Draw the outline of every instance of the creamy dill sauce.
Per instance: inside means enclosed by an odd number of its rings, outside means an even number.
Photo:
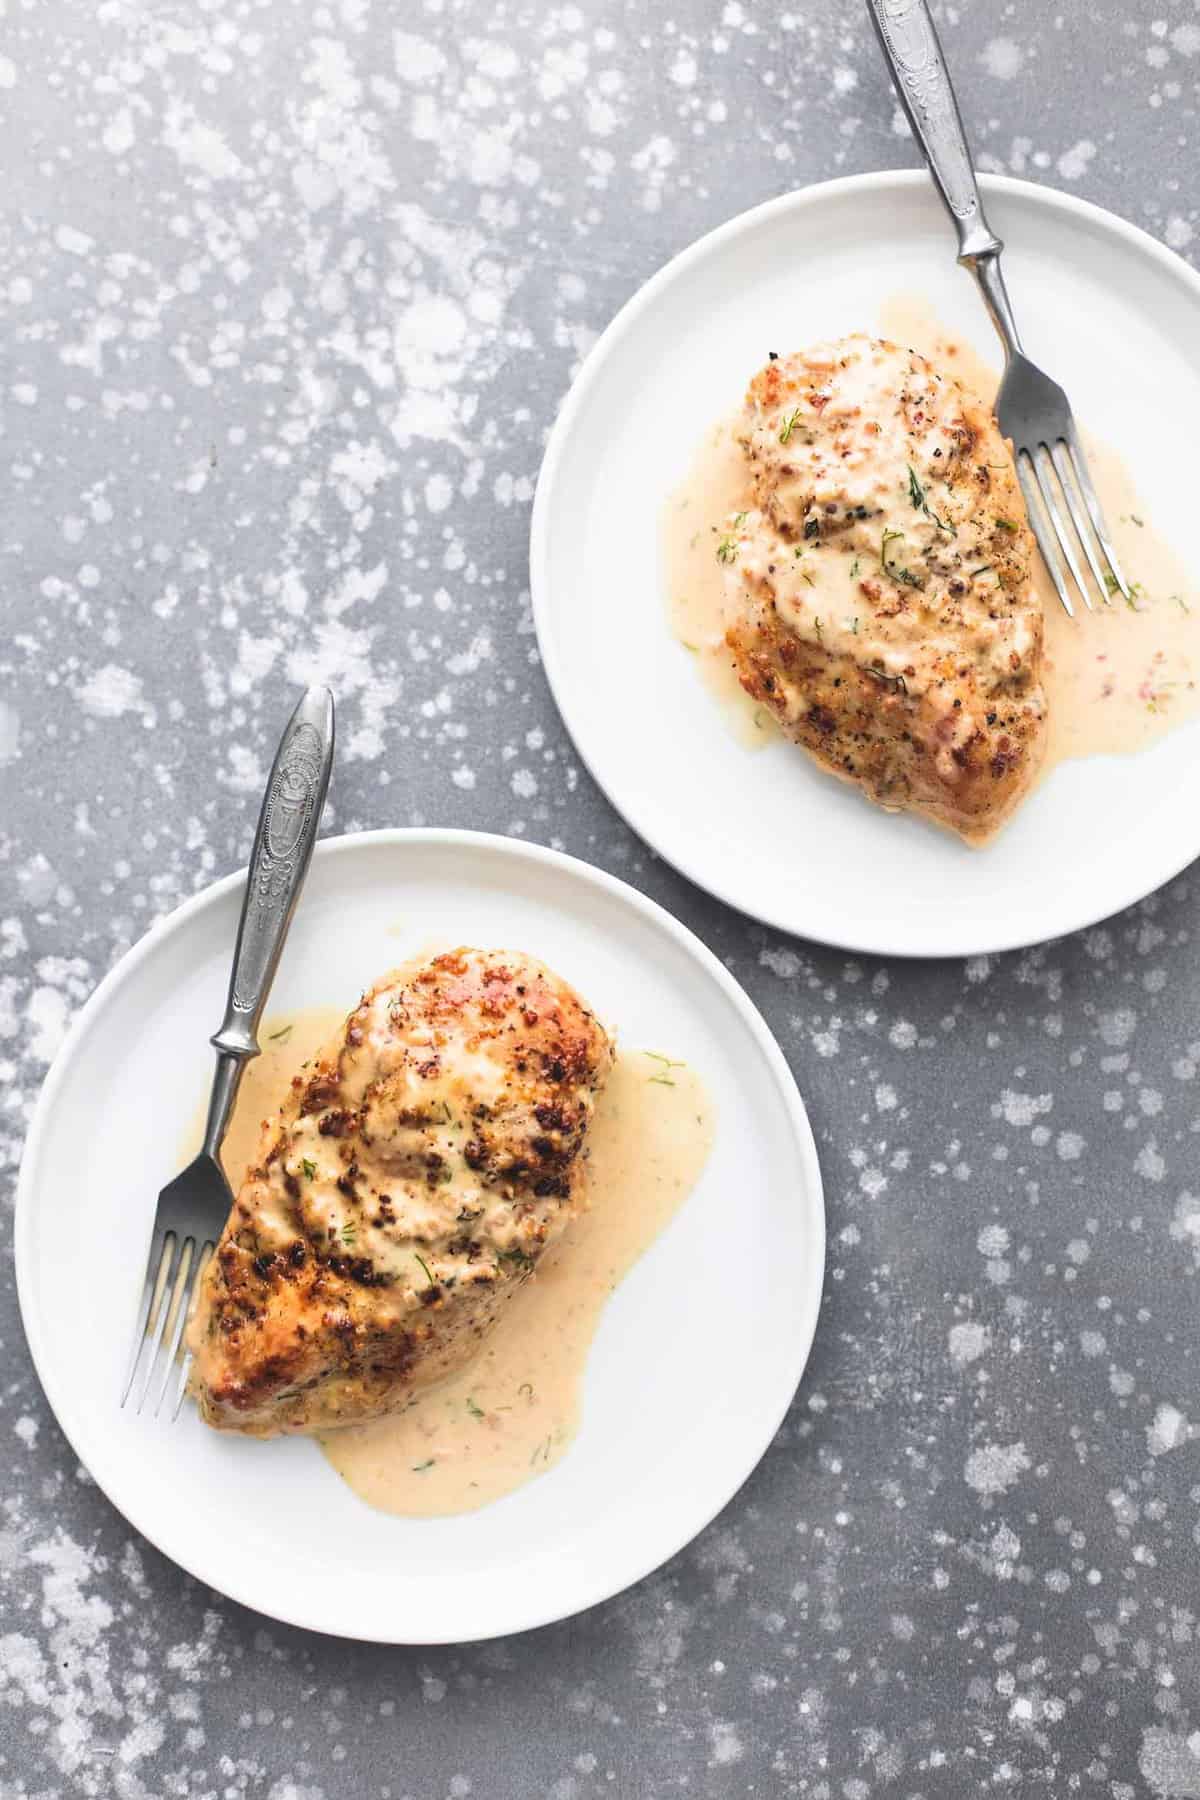
[[[1141,751],[1174,727],[1200,714],[1200,591],[1194,576],[1155,532],[1152,517],[1117,453],[1084,431],[1089,464],[1127,578],[1137,586],[1135,609],[1120,597],[1090,613],[1077,603],[1074,622],[1065,613],[1039,556],[1034,560],[1034,578],[1046,624],[1044,679],[1048,703],[1048,737],[1043,773],[1068,758]],[[741,692],[724,644],[726,592],[716,548],[728,515],[754,506],[748,473],[734,437],[737,417],[718,423],[705,438],[682,486],[669,499],[663,515],[662,562],[671,629],[691,654],[733,734],[744,745],[761,746],[777,732],[772,718]],[[879,334],[913,349],[992,405],[999,375],[965,343],[943,330],[926,302],[899,296],[883,306]]]
[[[332,1465],[362,1500],[383,1511],[410,1516],[440,1516],[478,1509],[554,1466],[569,1446],[578,1428],[583,1375],[593,1337],[608,1296],[677,1212],[703,1170],[713,1139],[713,1106],[698,1076],[685,1064],[643,1051],[621,1052],[599,1101],[588,1139],[587,1208],[550,1248],[467,1367],[415,1397],[401,1413],[327,1434],[318,1441]],[[262,1030],[263,1053],[247,1070],[221,1160],[236,1191],[256,1156],[261,1132],[298,1069],[339,1029],[344,1013],[322,1009],[275,1017]]]

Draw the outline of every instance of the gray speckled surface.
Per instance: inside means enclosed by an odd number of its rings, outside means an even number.
[[[616,308],[668,254],[743,205],[814,178],[913,161],[859,5],[517,4],[14,0],[0,38],[4,472],[0,721],[0,1046],[5,1157],[13,1165],[40,1078],[74,1008],[152,918],[245,857],[266,756],[296,683],[323,675],[342,703],[342,747],[331,828],[427,821],[528,833],[630,876],[701,931],[760,1002],[801,1074],[826,1168],[831,1247],[825,1311],[810,1369],[787,1426],[738,1501],[684,1556],[630,1594],[571,1623],[487,1648],[380,1652],[276,1628],[201,1589],[137,1541],[73,1462],[31,1374],[7,1262],[3,1290],[0,1795],[509,1798],[750,1793],[856,1800],[977,1793],[1200,1796],[1200,1408],[1196,1388],[1198,966],[1194,877],[1085,937],[985,964],[886,967],[779,940],[709,902],[643,852],[578,769],[539,672],[524,593],[529,502],[545,432],[580,356]],[[1200,17],[1190,0],[1100,0],[1088,9],[978,1],[940,13],[983,164],[1066,185],[1193,252]]]

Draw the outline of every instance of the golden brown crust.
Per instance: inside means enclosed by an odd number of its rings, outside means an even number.
[[[192,1387],[202,1415],[212,1425],[262,1436],[323,1430],[395,1409],[420,1386],[465,1361],[502,1306],[567,1223],[578,1202],[583,1146],[595,1099],[611,1065],[612,1043],[576,994],[541,964],[519,954],[459,949],[387,978],[366,994],[335,1039],[295,1079],[277,1118],[265,1125],[259,1161],[242,1186],[205,1278],[189,1338],[195,1358]]]
[[[725,638],[742,686],[773,714],[785,732],[832,772],[856,783],[884,807],[922,812],[971,841],[986,838],[1011,814],[1036,774],[1045,741],[1045,700],[1041,685],[1042,618],[1031,580],[1033,545],[1007,446],[986,409],[917,354],[885,341],[858,337],[770,362],[751,382],[739,439],[752,473],[757,510],[736,517],[722,543],[730,621]]]

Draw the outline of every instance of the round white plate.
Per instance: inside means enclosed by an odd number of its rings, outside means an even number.
[[[222,1014],[243,881],[233,876],[191,900],[134,948],[106,978],[80,1014],[46,1082],[29,1137],[18,1189],[15,1254],[22,1314],[40,1379],[72,1447],[114,1504],[158,1548],[211,1587],[282,1621],[359,1639],[400,1643],[454,1642],[519,1631],[575,1612],[623,1590],[677,1552],[725,1505],[767,1448],[794,1394],[815,1328],[823,1279],[824,1225],[820,1173],[805,1110],[780,1050],[750,1001],[706,947],[655,904],[594,868],[542,848],[476,833],[398,829],[320,843],[270,1001],[275,1010],[352,1002],[374,978],[433,939],[530,950],[575,984],[629,1045],[657,1044],[698,1068],[717,1102],[716,1147],[697,1189],[606,1307],[587,1369],[581,1431],[554,1470],[489,1508],[453,1519],[409,1520],[382,1515],[356,1499],[310,1441],[246,1441],[205,1428],[189,1405],[175,1426],[117,1408],[156,1192],[179,1166],[181,1145],[211,1074],[207,1038]]]
[[[624,308],[593,349],[559,416],[547,449],[534,508],[531,549],[533,610],[547,676],[579,751],[616,808],[655,849],[700,886],[768,924],[837,946],[893,955],[964,955],[1021,946],[1088,925],[1153,891],[1200,853],[1200,723],[1178,730],[1142,756],[1097,758],[1058,767],[989,849],[974,853],[923,820],[889,818],[781,739],[754,753],[737,745],[668,626],[661,587],[659,524],[664,498],[680,484],[706,428],[734,407],[766,353],[877,326],[880,303],[898,292],[921,295],[944,323],[998,363],[998,345],[969,276],[955,266],[953,232],[925,174],[904,171],[835,181],[762,205],[714,231],[673,260]],[[1170,251],[1116,217],[1063,194],[1008,179],[984,179],[990,221],[1005,241],[1008,286],[1031,353],[1063,383],[1085,425],[1122,449],[1156,525],[1182,555],[1194,555],[1195,422],[1200,413],[1200,278]]]

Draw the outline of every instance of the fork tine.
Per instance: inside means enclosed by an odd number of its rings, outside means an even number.
[[[186,1393],[191,1369],[193,1362],[193,1357],[191,1351],[185,1351],[180,1366],[178,1381],[170,1412],[170,1423],[178,1419]]]
[[[1066,443],[1073,474],[1078,485],[1101,547],[1122,595],[1132,605],[1133,595],[1115,554],[1098,497],[1092,483],[1083,446],[1073,417],[1068,417]],[[1107,595],[1107,583],[1102,581],[1101,586]]]
[[[165,1279],[160,1279],[158,1286],[159,1300],[148,1326],[147,1339],[149,1351],[146,1369],[135,1409],[140,1413],[143,1409],[152,1380],[168,1318],[172,1310],[179,1270],[182,1260],[182,1247],[173,1232],[167,1232],[166,1243],[170,1246],[164,1261],[167,1270]]]
[[[210,1239],[205,1242],[198,1255],[190,1299],[187,1311],[187,1321],[189,1325],[195,1312],[208,1263],[215,1250],[215,1243]],[[170,1419],[173,1423],[178,1417],[186,1394],[193,1358],[191,1351],[186,1348],[181,1361],[176,1388],[170,1411]]]
[[[1036,480],[1027,467],[1027,453],[1016,451],[1015,466],[1030,523],[1047,569],[1050,574],[1062,605],[1069,616],[1074,618],[1075,610],[1068,591],[1052,536],[1042,517]]]
[[[1057,440],[1049,446],[1050,453],[1072,524],[1096,583],[1097,588],[1105,604],[1111,606],[1112,600],[1109,582],[1105,579],[1094,545],[1094,534],[1082,509],[1072,477],[1070,455],[1063,440]]]
[[[153,1414],[158,1416],[168,1387],[186,1322],[190,1316],[195,1295],[196,1243],[190,1235],[183,1241],[179,1274],[177,1281],[178,1291],[165,1354],[161,1359],[163,1370],[162,1378]]]
[[[1060,511],[1055,495],[1048,457],[1042,445],[1029,454],[1046,512],[1049,517],[1064,558],[1087,610],[1093,610],[1092,599],[1074,551],[1070,530]]]
[[[119,1404],[122,1408],[128,1399],[137,1371],[144,1347],[151,1306],[157,1287],[157,1277],[160,1271],[164,1245],[163,1236],[156,1231],[153,1235],[144,1279],[142,1296],[139,1305],[132,1348]]]

